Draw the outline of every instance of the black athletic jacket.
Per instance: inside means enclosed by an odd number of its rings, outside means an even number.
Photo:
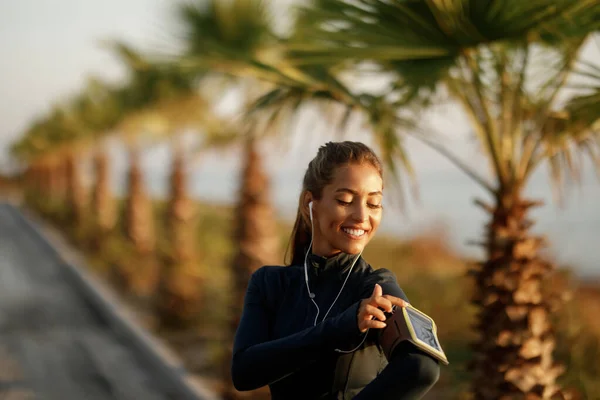
[[[357,314],[360,301],[371,296],[375,283],[381,284],[384,293],[408,300],[398,285],[394,274],[385,268],[375,270],[361,258],[356,263],[342,293],[324,321],[324,316],[340,290],[355,256],[342,253],[328,259],[310,254],[308,263],[310,288],[320,309],[317,325],[313,326],[317,312],[307,293],[303,266],[264,266],[253,274],[248,285],[243,312],[235,338],[232,365],[233,383],[238,390],[251,390],[269,384],[273,399],[349,399],[362,391],[359,397],[372,398],[407,399],[419,398],[437,379],[439,371],[436,361],[414,349],[409,349],[401,356],[395,356],[389,365],[377,342],[375,329],[370,330],[367,338],[357,351],[345,355],[334,349],[349,351],[358,346],[364,337],[357,326]]]

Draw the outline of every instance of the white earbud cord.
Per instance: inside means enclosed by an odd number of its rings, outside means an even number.
[[[320,308],[314,299],[316,295],[310,291],[308,280],[308,272],[307,261],[308,255],[312,248],[313,239],[314,235],[314,228],[312,214],[312,201],[309,205],[310,218],[311,222],[311,238],[309,246],[305,254],[304,264],[305,280],[306,285],[309,297],[316,308],[317,312],[313,326],[316,326],[318,318],[320,312]],[[362,254],[362,249],[361,252],[357,255],[353,261],[349,271],[340,290],[323,318],[323,322],[326,319],[329,313],[337,301],[343,290],[353,269],[354,266]],[[361,347],[364,342],[366,338],[370,328],[368,328],[364,335],[363,339],[358,346],[351,350],[347,351],[335,349],[336,352],[345,353],[351,353],[355,351]]]

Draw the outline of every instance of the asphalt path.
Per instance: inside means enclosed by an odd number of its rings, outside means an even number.
[[[34,399],[147,400],[179,399],[186,400],[215,399],[214,395],[202,388],[190,384],[183,369],[161,355],[149,334],[133,323],[122,318],[118,312],[118,306],[106,299],[79,267],[64,260],[39,227],[12,204],[0,204],[0,400]]]

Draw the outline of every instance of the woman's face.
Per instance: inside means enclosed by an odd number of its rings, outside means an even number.
[[[313,253],[321,256],[328,257],[340,252],[351,254],[359,254],[374,235],[380,223],[382,215],[382,196],[383,184],[382,179],[377,170],[371,164],[352,164],[336,168],[332,182],[324,188],[321,199],[313,199],[313,216],[314,230]]]

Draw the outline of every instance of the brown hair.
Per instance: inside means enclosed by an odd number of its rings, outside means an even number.
[[[337,168],[349,164],[362,164],[367,163],[371,165],[378,171],[379,175],[383,177],[383,170],[381,162],[373,150],[364,144],[359,142],[343,141],[345,142],[329,142],[319,148],[316,156],[309,164],[304,176],[296,219],[290,239],[291,259],[289,265],[300,265],[303,261],[304,255],[310,242],[311,234],[310,222],[307,209],[303,205],[303,200],[306,192],[310,192],[314,199],[320,199],[324,187],[332,182]],[[288,253],[286,250],[286,260]]]

